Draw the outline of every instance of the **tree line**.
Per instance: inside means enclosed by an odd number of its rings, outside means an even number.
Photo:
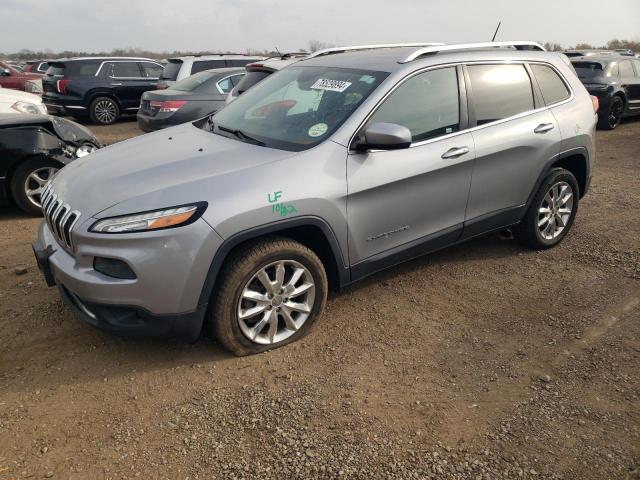
[[[94,52],[65,50],[61,52],[55,52],[49,49],[35,51],[27,49],[23,49],[17,52],[4,54],[0,52],[0,57],[9,60],[29,60],[101,56],[112,56],[139,57],[159,59],[191,55],[218,54],[226,54],[239,53],[258,56],[274,56],[283,53],[277,50],[263,50],[247,48],[236,52],[219,50],[203,51],[164,51],[160,52],[147,50],[140,48],[128,47],[130,48],[119,48],[108,51]],[[640,53],[640,41],[614,39],[609,41],[604,45],[595,45],[587,43],[580,43],[566,47],[558,43],[548,42],[542,43],[548,51],[559,51],[577,49],[604,49],[608,50],[623,49],[630,49]],[[333,47],[335,45],[317,40],[311,40],[308,45],[308,49],[300,48],[298,52],[308,51],[313,52],[325,48]]]

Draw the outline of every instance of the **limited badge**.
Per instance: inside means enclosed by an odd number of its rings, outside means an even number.
[[[318,137],[323,135],[327,132],[328,128],[328,125],[324,123],[318,123],[310,127],[308,131],[308,135],[311,137]]]

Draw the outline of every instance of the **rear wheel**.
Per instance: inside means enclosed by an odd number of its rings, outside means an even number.
[[[306,334],[324,309],[328,287],[326,274],[322,263],[313,251],[301,244],[286,238],[270,237],[248,245],[233,254],[222,269],[220,287],[214,295],[211,323],[212,334],[229,350],[239,356],[261,352],[280,347],[297,340]]]
[[[90,117],[93,122],[100,125],[110,125],[116,122],[120,115],[120,109],[116,101],[109,97],[98,97],[91,102],[90,109]]]
[[[557,168],[552,170],[542,183],[521,223],[513,231],[514,235],[518,241],[529,248],[538,249],[547,249],[555,246],[561,242],[571,228],[577,212],[579,199],[579,188],[574,175],[568,170],[561,168]]]
[[[42,216],[41,203],[41,197],[42,191],[45,185],[58,171],[61,167],[61,165],[53,161],[42,158],[34,158],[26,161],[19,165],[12,176],[11,181],[11,194],[17,205],[23,210],[31,215]]]
[[[614,96],[607,110],[599,117],[598,121],[598,125],[601,129],[605,129],[610,130],[615,129],[619,125],[623,115],[624,111],[624,103],[623,99],[619,96]]]

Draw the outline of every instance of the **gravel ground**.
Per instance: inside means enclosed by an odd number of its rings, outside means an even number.
[[[126,478],[207,479],[293,478],[600,479],[640,478],[640,121],[626,122],[614,132],[598,132],[598,162],[590,194],[583,200],[572,232],[558,248],[543,252],[526,251],[504,235],[492,235],[408,263],[372,277],[330,297],[325,315],[307,338],[286,348],[247,358],[232,358],[208,338],[192,344],[155,340],[121,338],[98,332],[76,320],[63,306],[55,290],[46,288],[33,262],[30,246],[38,222],[12,209],[0,209],[0,449],[0,478],[122,479]],[[111,127],[92,127],[107,144],[141,133],[131,119]]]

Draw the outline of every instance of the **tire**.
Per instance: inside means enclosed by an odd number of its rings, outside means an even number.
[[[10,186],[13,199],[20,208],[27,213],[34,216],[42,216],[42,212],[39,201],[39,196],[42,189],[48,180],[53,177],[62,166],[61,164],[44,158],[32,158],[21,163],[14,172],[11,178]]]
[[[551,248],[559,244],[570,230],[578,210],[579,196],[579,188],[575,176],[568,170],[561,168],[554,168],[548,175],[540,186],[525,216],[521,222],[513,231],[515,238],[523,245],[530,248],[540,250]],[[560,200],[550,202],[554,197]],[[571,193],[571,197],[567,197],[567,193]]]
[[[120,109],[117,101],[109,97],[97,97],[91,102],[89,110],[90,117],[92,122],[99,125],[110,125],[116,122],[120,116]]]
[[[612,99],[606,112],[602,112],[603,114],[598,116],[598,128],[606,130],[613,130],[619,125],[623,114],[625,105],[624,100],[620,96],[616,95]]]
[[[328,284],[325,270],[321,261],[313,251],[298,242],[282,237],[268,237],[246,245],[230,255],[220,273],[219,286],[214,294],[208,326],[213,336],[228,350],[238,356],[259,353],[286,345],[301,338],[309,332],[314,322],[322,313],[326,303]],[[280,264],[284,266],[281,284],[286,292],[281,295],[277,289],[272,295],[257,277],[263,271],[274,289],[278,287],[277,269]],[[300,307],[305,304],[310,307],[306,313],[291,309],[290,305]],[[260,300],[247,300],[243,295],[260,296]],[[294,273],[304,270],[292,283]],[[241,313],[247,316],[241,320]]]

